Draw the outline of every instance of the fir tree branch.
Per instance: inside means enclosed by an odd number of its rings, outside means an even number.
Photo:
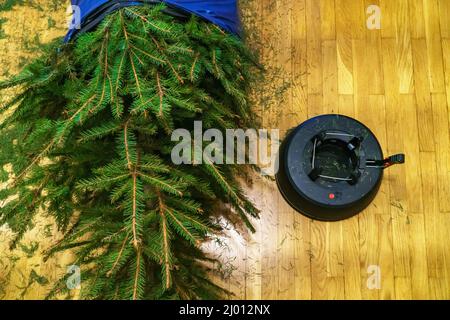
[[[130,172],[132,179],[132,223],[133,241],[133,245],[137,251],[139,248],[139,243],[137,233],[136,221],[137,211],[137,176],[138,174],[136,168],[137,164],[132,164],[130,153],[128,139],[128,129],[129,121],[127,121],[124,126],[124,134],[125,152],[126,156],[127,166]]]
[[[169,66],[180,84],[184,84],[184,80],[182,78],[176,70],[172,64],[169,59],[164,52],[164,50],[156,39],[151,35],[150,36],[152,40],[155,44],[159,51],[163,54],[166,59],[166,62]]]
[[[77,110],[77,111],[65,122],[70,124],[76,117],[79,114],[97,97],[96,94],[93,94],[82,106],[82,107]]]
[[[101,95],[99,100],[95,107],[91,109],[90,109],[88,113],[91,115],[103,104],[103,101],[105,97],[106,93],[106,78],[103,78],[102,89]],[[80,122],[82,122],[81,116],[80,118]]]
[[[137,173],[144,178],[144,179],[152,182],[152,183],[164,188],[165,190],[177,195],[181,197],[183,194],[182,192],[172,185],[156,177],[150,176],[144,173],[140,172]]]
[[[111,268],[107,273],[107,277],[110,277],[114,271],[114,270],[119,262],[121,258],[129,236],[129,233],[127,233],[122,243],[120,250],[116,259]]]
[[[139,281],[140,267],[141,269],[140,263],[141,265],[140,259],[141,261],[141,251],[139,248],[135,250],[137,250],[136,267],[134,279],[133,294],[133,300],[137,300],[138,299],[137,294]]]
[[[114,102],[114,97],[112,85],[112,81],[108,71],[109,70],[108,53],[108,45],[104,46],[105,53],[104,54],[104,60],[103,73],[103,77],[105,77],[108,79],[110,88],[110,96],[111,102]],[[109,38],[109,31],[108,31],[105,36],[105,43]],[[102,50],[103,52],[103,47]]]
[[[3,87],[23,85],[23,89],[4,109],[9,110],[18,105],[14,112],[0,126],[0,164],[12,163],[16,177],[14,186],[1,193],[1,198],[16,194],[20,197],[1,209],[1,219],[20,232],[25,230],[34,212],[45,205],[64,233],[64,239],[51,247],[49,253],[75,249],[76,263],[83,267],[84,284],[81,296],[93,299],[127,298],[140,299],[167,299],[172,298],[205,299],[218,298],[219,288],[208,281],[208,273],[202,261],[209,261],[199,246],[211,232],[220,232],[220,227],[214,223],[212,207],[216,202],[228,204],[248,222],[247,216],[256,210],[241,191],[234,177],[240,170],[233,167],[222,168],[209,163],[199,167],[176,169],[168,156],[170,132],[175,126],[182,127],[200,119],[204,120],[205,128],[225,129],[236,125],[247,126],[252,115],[246,103],[251,61],[240,41],[200,19],[181,21],[161,11],[165,7],[144,6],[133,9],[121,9],[108,15],[100,26],[80,35],[69,45],[61,46],[59,38],[49,51],[26,67],[22,77],[0,85],[0,94]],[[46,176],[53,178],[40,193],[33,193],[35,186],[41,185]],[[52,292],[67,292],[64,278]],[[67,230],[67,223],[73,216],[78,220]],[[51,162],[47,165],[41,164],[46,157]],[[110,106],[110,112],[103,112],[106,106]],[[152,115],[145,117],[151,109]]]
[[[142,91],[141,89],[139,80],[136,69],[133,59],[131,55],[131,53],[129,53],[130,59],[130,61],[134,77],[136,84],[138,90],[139,96],[141,99],[143,98]]]
[[[155,24],[151,22],[151,21],[147,19],[143,16],[133,10],[129,8],[125,8],[126,11],[130,12],[135,15],[137,16],[143,21],[147,23],[153,27],[153,28],[158,30],[164,33],[168,33],[172,30],[170,29],[163,29],[159,27]]]
[[[201,245],[200,244],[200,242],[197,238],[197,237],[192,234],[177,218],[172,212],[169,208],[165,212],[171,216],[171,217],[175,222],[184,232],[191,240],[197,246]]]
[[[129,51],[136,57],[136,58],[141,66],[144,66],[145,65],[141,58],[132,50]]]
[[[29,170],[33,168],[35,164],[39,162],[49,151],[53,146],[55,142],[53,139],[44,149],[40,154],[36,156],[26,168],[17,176],[12,180],[11,187],[16,187],[18,182],[29,172]]]
[[[142,92],[140,86],[139,78],[138,77],[134,63],[133,58],[131,55],[131,51],[128,50],[130,61],[134,77],[138,91],[140,98],[142,98]],[[126,29],[125,25],[123,21],[123,16],[121,11],[120,10],[120,14],[122,21],[122,27],[125,38],[128,48],[130,47],[130,43],[128,33]]]
[[[114,88],[116,94],[119,88],[120,80],[120,76],[122,72],[122,70],[124,63],[127,51],[125,50],[123,50],[117,73],[118,74]]]
[[[194,78],[195,70],[197,63],[199,59],[200,54],[198,52],[195,56],[195,58],[190,71],[190,78],[191,82],[194,82]]]
[[[101,188],[102,186],[112,184],[113,182],[117,182],[122,180],[130,176],[129,172],[124,174],[112,177],[107,177],[103,176],[99,179],[85,180],[80,181],[77,185],[78,190],[79,189],[84,189],[82,188],[90,189]]]
[[[227,194],[232,203],[247,226],[252,232],[256,231],[253,226],[246,214],[247,213],[245,204],[243,202],[242,197],[235,192],[233,187],[229,184],[227,180],[211,161],[210,159],[206,158],[205,161],[208,168],[212,169],[215,177],[219,179],[219,183],[222,187],[222,188]]]
[[[209,158],[205,158],[205,160],[204,160],[207,164],[213,171],[215,176],[219,179],[220,183],[224,186],[224,191],[226,191],[229,196],[237,201],[237,203],[241,208],[242,204],[243,206],[242,201],[238,195],[233,191],[233,187],[229,184],[227,180],[211,161]]]
[[[223,35],[226,35],[225,31],[221,29],[221,28],[214,24],[212,24],[213,27]]]
[[[78,224],[79,223],[75,223],[73,227],[68,231],[70,232],[66,232],[64,237],[59,240],[54,244],[50,247],[44,251],[44,261],[45,261],[65,243],[72,242],[81,237],[84,233],[92,228],[101,218],[102,217],[97,217],[94,221],[85,226],[83,226],[81,230],[76,231]]]
[[[159,116],[162,117],[163,117],[163,102],[164,92],[161,85],[160,76],[159,72],[157,70],[156,75],[156,80],[158,89],[159,101],[160,101],[159,106]]]
[[[216,54],[216,50],[211,50],[213,51],[212,54],[212,61],[215,68],[216,73],[217,77],[220,77],[219,66],[218,68]]]
[[[124,136],[125,152],[127,164],[128,169],[129,169],[131,172],[133,168],[133,164],[131,160],[129,148],[128,139],[128,131],[129,121],[128,119],[125,123],[124,128]]]
[[[149,57],[150,58],[159,62],[162,64],[166,63],[165,62],[164,60],[160,59],[157,57],[131,44],[130,45],[131,47],[136,50]]]
[[[160,193],[157,189],[157,194],[159,206],[159,211],[161,218],[161,225],[163,240],[164,263],[165,265],[165,288],[168,289],[170,288],[171,278],[171,268],[170,257],[169,259],[170,252],[168,234],[168,230],[166,217],[164,212],[165,210],[165,206]]]
[[[139,36],[131,32],[128,32],[128,34],[129,36],[140,40],[145,42],[150,43],[150,41],[149,40]]]
[[[109,38],[109,31],[107,31],[104,36],[104,40],[103,40],[100,52],[99,59],[99,65],[103,66],[103,76],[107,76],[106,75],[108,72],[108,46],[104,44],[106,44],[108,42]],[[103,54],[103,63],[105,64],[102,64],[102,60],[101,57]]]
[[[207,230],[210,228],[200,221],[197,220],[186,214],[185,215],[184,213],[183,218],[187,220],[193,224],[196,225],[201,228],[205,230]]]
[[[137,233],[136,221],[137,209],[137,197],[136,192],[137,194],[137,176],[136,169],[134,169],[132,173],[133,184],[132,195],[132,221],[133,241],[133,246],[135,247],[136,251],[139,251],[139,243]]]

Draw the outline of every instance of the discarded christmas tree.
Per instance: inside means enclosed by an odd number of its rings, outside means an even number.
[[[182,21],[163,12],[164,5],[138,7],[126,7],[107,15],[99,26],[68,44],[62,44],[60,39],[47,46],[42,56],[28,65],[18,76],[0,84],[0,91],[15,86],[19,92],[0,109],[5,118],[0,124],[0,176],[2,181],[9,181],[6,189],[0,191],[0,199],[7,202],[0,210],[0,225],[7,223],[16,234],[12,246],[16,245],[31,224],[34,216],[41,208],[54,217],[65,236],[47,254],[69,249],[76,253],[76,264],[82,267],[82,297],[92,299],[159,299],[178,298],[187,299],[220,298],[224,291],[209,281],[205,263],[209,258],[199,247],[211,235],[221,231],[212,218],[217,204],[226,204],[251,228],[248,216],[257,216],[257,210],[244,195],[236,181],[237,167],[231,165],[219,166],[208,161],[200,165],[174,165],[171,159],[171,149],[176,143],[171,141],[171,132],[177,128],[193,129],[194,120],[202,120],[204,129],[248,128],[254,119],[246,98],[252,61],[240,39],[223,31],[219,27],[195,17]],[[67,289],[64,278],[48,296],[64,293]],[[8,163],[13,168],[7,173]]]

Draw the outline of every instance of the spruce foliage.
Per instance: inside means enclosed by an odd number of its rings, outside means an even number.
[[[0,124],[0,181],[9,181],[6,189],[0,191],[0,202],[7,202],[0,210],[0,225],[7,223],[17,235],[10,246],[15,246],[30,226],[37,211],[43,209],[54,218],[65,236],[47,254],[69,249],[76,253],[76,264],[82,267],[82,297],[89,299],[212,299],[222,297],[224,291],[208,279],[206,264],[210,259],[201,249],[201,243],[221,229],[212,219],[217,203],[228,205],[251,228],[248,216],[257,216],[257,210],[245,196],[236,180],[237,168],[233,166],[218,166],[209,162],[194,166],[175,166],[171,160],[171,132],[176,128],[193,129],[194,120],[202,120],[204,129],[246,128],[254,124],[246,94],[252,63],[251,56],[237,37],[227,34],[214,25],[193,17],[185,21],[180,21],[162,12],[164,5],[124,8],[107,16],[95,30],[80,36],[70,44],[61,44],[61,38],[47,46],[41,57],[27,65],[19,75],[0,84],[0,92],[15,86],[19,92],[0,107],[0,114],[6,118]],[[49,293],[50,298],[67,291],[64,278]]]

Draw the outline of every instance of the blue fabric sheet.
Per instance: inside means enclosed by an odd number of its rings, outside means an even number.
[[[101,10],[103,13],[113,11],[125,6],[131,6],[142,5],[146,3],[153,3],[162,2],[166,3],[168,7],[199,16],[213,23],[229,32],[239,35],[241,30],[240,22],[237,5],[237,0],[184,0],[134,1],[106,0],[72,0],[72,5],[80,7],[80,19],[82,29],[86,23],[97,24],[101,21],[101,17],[94,20],[92,17],[97,15]],[[71,40],[80,30],[76,28],[72,28],[67,34],[65,40],[67,42]]]

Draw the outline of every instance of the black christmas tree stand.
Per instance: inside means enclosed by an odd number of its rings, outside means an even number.
[[[291,131],[280,147],[279,160],[279,170],[276,176],[277,184],[283,196],[289,204],[299,212],[313,219],[325,221],[336,221],[350,218],[365,209],[372,201],[378,192],[383,176],[383,170],[391,165],[404,163],[405,157],[402,153],[385,159],[379,143],[375,136],[367,127],[357,120],[341,115],[323,115],[308,120]]]

